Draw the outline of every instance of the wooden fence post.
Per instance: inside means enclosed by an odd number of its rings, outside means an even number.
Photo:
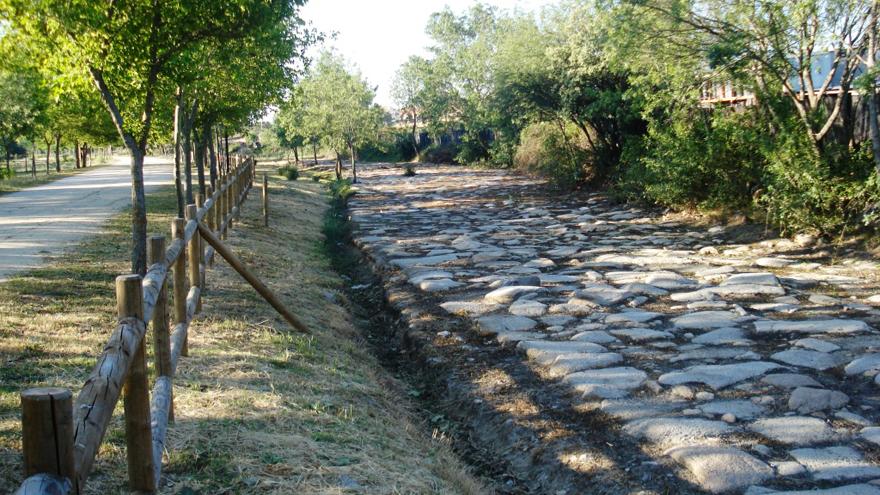
[[[206,275],[205,271],[207,264],[205,257],[206,245],[204,242],[199,242],[199,261],[201,265],[200,268],[200,282],[199,286],[202,292],[204,292],[206,288]],[[205,203],[205,199],[203,195],[197,193],[195,197],[197,210],[203,208]],[[198,310],[201,311],[201,297],[199,298]]]
[[[154,309],[152,321],[155,365],[157,376],[172,377],[171,348],[170,332],[167,308],[167,276],[160,289]],[[149,264],[162,263],[165,258],[165,236],[151,236],[148,245],[148,256]],[[169,421],[173,421],[174,416],[173,409],[173,393],[169,400]]]
[[[187,295],[186,282],[186,270],[187,248],[185,243],[180,253],[174,264],[173,275],[174,324],[185,323],[187,319],[186,300]],[[186,221],[182,218],[177,218],[172,221],[172,235],[174,239],[185,240],[185,231]],[[188,356],[188,339],[184,341],[181,350],[181,356]]]
[[[71,483],[75,483],[74,436],[72,402],[72,394],[70,390],[58,388],[33,388],[21,392],[22,428],[22,445],[25,477],[43,473],[50,474],[69,479]]]
[[[188,248],[189,278],[190,287],[201,287],[201,281],[200,258],[201,254],[200,239],[200,235],[197,229],[190,240]],[[197,208],[195,204],[186,205],[185,213],[187,222],[197,219]],[[196,311],[198,312],[200,304],[199,304]],[[201,297],[199,297],[199,302],[201,301]]]
[[[268,181],[267,174],[263,172],[262,195],[262,202],[263,224],[264,227],[268,227]]]
[[[144,337],[133,356],[130,369],[125,384],[124,409],[125,417],[126,444],[130,489],[135,492],[153,493],[156,489],[152,451],[152,440],[148,378],[147,374]],[[143,297],[142,276],[132,274],[117,277],[116,282],[117,310],[119,319],[132,318],[143,321]]]

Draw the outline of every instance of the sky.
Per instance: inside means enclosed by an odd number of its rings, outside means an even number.
[[[310,0],[301,11],[303,18],[323,33],[337,32],[336,39],[325,42],[358,68],[372,86],[377,86],[376,102],[387,108],[393,108],[393,101],[390,95],[390,89],[396,70],[412,55],[427,55],[425,48],[431,43],[424,31],[431,14],[441,10],[447,5],[459,14],[467,10],[477,0]],[[544,5],[556,3],[550,0],[482,0],[487,4],[510,10],[537,11]]]

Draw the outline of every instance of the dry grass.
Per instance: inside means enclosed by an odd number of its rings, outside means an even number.
[[[182,359],[175,385],[176,423],[170,428],[162,493],[478,493],[484,490],[464,469],[442,441],[432,439],[409,408],[403,387],[381,368],[360,337],[341,291],[343,281],[331,269],[320,232],[327,205],[324,186],[307,178],[291,182],[270,175],[271,227],[260,226],[258,192],[254,190],[229,241],[236,253],[264,279],[315,332],[312,336],[294,335],[273,312],[222,260],[209,271],[205,310],[192,329],[189,358]],[[59,385],[78,390],[113,325],[113,277],[126,269],[126,217],[121,215],[112,221],[109,230],[48,266],[0,286],[0,492],[10,492],[21,481],[18,391],[30,386]],[[126,493],[124,437],[118,413],[107,435],[88,489],[92,493]],[[172,191],[166,190],[150,196],[151,224],[166,230],[174,208]]]

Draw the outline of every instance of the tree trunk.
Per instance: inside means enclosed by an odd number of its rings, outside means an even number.
[[[188,127],[184,129],[183,144],[183,151],[184,165],[186,192],[185,198],[187,205],[194,204],[192,174],[191,131]]]
[[[178,218],[184,218],[185,206],[183,187],[181,176],[181,145],[180,141],[181,131],[181,109],[182,89],[178,87],[175,94],[175,103],[173,131],[174,161],[174,173],[178,210]]]
[[[199,189],[199,191],[204,199],[206,196],[206,181],[205,172],[207,143],[203,139],[204,135],[199,132],[202,130],[195,130],[193,133],[195,140],[195,150],[194,150]]]
[[[6,167],[7,171],[10,175],[11,177],[11,167],[10,163],[11,157],[10,149],[11,143],[8,141],[6,141]]]
[[[225,173],[228,174],[230,170],[230,157],[229,142],[229,138],[228,133],[226,129],[224,129],[224,137],[225,159]]]
[[[74,145],[75,163],[75,168],[77,169],[81,168],[81,162],[80,145],[78,141],[75,141]]]
[[[215,143],[213,137],[213,132],[210,125],[206,124],[204,130],[204,135],[208,145],[209,170],[210,176],[210,181],[213,190],[217,190],[217,180],[218,176],[217,169],[217,159],[215,147]]]
[[[314,165],[318,165],[317,152],[317,144],[313,143],[312,148],[313,146],[313,151]]]
[[[46,169],[47,177],[50,173],[51,143],[51,139],[47,138],[44,138],[46,145]]]
[[[61,138],[61,134],[55,134],[55,164],[56,172],[61,172],[60,152]]]
[[[417,132],[417,116],[414,111],[412,115],[413,119],[412,130],[412,139],[415,156],[416,161],[420,161],[420,153],[418,145]]]
[[[349,148],[351,161],[352,173],[352,183],[357,183],[357,169],[356,160],[355,149],[353,145],[349,144]]]
[[[338,181],[342,179],[342,160],[340,154],[337,152],[335,153],[336,157],[335,168],[336,180]]]
[[[31,163],[32,177],[36,179],[36,157],[37,151],[36,140],[32,138],[32,148]]]
[[[293,149],[295,160],[295,164],[299,164],[299,155],[298,153],[297,146],[294,146]]]
[[[143,170],[145,151],[136,146],[128,146],[132,154],[131,170],[132,184],[132,233],[133,245],[131,263],[132,261],[132,273],[145,275],[147,262],[146,251],[147,224]]]
[[[878,113],[877,91],[875,79],[871,77],[871,82],[867,96],[868,99],[870,136],[872,144],[872,150],[876,173],[880,176],[880,125]],[[872,7],[869,32],[869,43],[867,55],[865,59],[868,72],[872,70],[875,65],[875,58],[877,50],[877,42],[876,37],[877,33],[876,18],[878,11],[878,5],[875,3]]]

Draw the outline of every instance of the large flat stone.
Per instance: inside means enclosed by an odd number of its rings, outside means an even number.
[[[821,387],[821,384],[812,378],[806,375],[791,373],[779,373],[777,374],[770,374],[763,377],[761,381],[767,384],[786,389],[793,389],[799,387]]]
[[[866,372],[880,370],[880,353],[876,353],[872,354],[867,354],[853,360],[844,368],[845,373],[850,376],[864,373]]]
[[[537,301],[529,300],[520,300],[509,306],[509,313],[516,315],[530,317],[539,317],[543,315],[547,312],[547,305],[544,304]]]
[[[703,383],[717,390],[748,379],[762,375],[768,371],[780,367],[776,364],[760,361],[753,361],[740,363],[723,365],[697,365],[684,370],[667,373],[659,377],[659,383],[666,385],[676,385],[690,383]]]
[[[459,254],[444,254],[446,255],[422,256],[410,258],[400,258],[391,260],[390,263],[401,268],[426,267],[440,265],[455,260],[459,258]]]
[[[645,439],[664,448],[671,448],[710,444],[718,441],[720,437],[734,430],[731,426],[723,422],[697,418],[676,418],[662,417],[660,418],[646,418],[633,421],[624,425],[623,431],[632,436]]]
[[[755,285],[778,286],[780,285],[778,279],[774,274],[767,272],[762,272],[758,273],[744,273],[732,275],[720,284],[721,286],[740,285]]]
[[[662,416],[682,407],[684,403],[676,403],[653,400],[635,399],[606,399],[601,404],[600,409],[605,413],[619,420],[628,421],[639,419]]]
[[[637,342],[647,341],[661,339],[668,339],[674,336],[668,332],[644,328],[628,328],[626,329],[621,329],[611,330],[610,333],[617,337],[620,337],[630,341]]]
[[[792,349],[776,353],[769,357],[774,360],[790,365],[809,368],[819,370],[824,370],[833,368],[839,364],[838,359],[828,353],[801,349]]]
[[[663,316],[661,313],[647,311],[636,310],[632,311],[627,311],[608,315],[605,319],[605,324],[628,323],[633,323],[638,324],[645,323]]]
[[[690,342],[697,344],[718,345],[731,343],[748,342],[742,330],[737,328],[729,327],[721,328],[694,337]]]
[[[783,416],[785,417],[766,418],[760,419],[750,424],[749,429],[771,440],[789,445],[802,446],[818,443],[825,443],[836,439],[839,435],[823,421],[817,418],[801,416]]]
[[[607,398],[614,398],[623,396],[629,390],[640,387],[648,377],[644,371],[631,367],[617,367],[577,372],[564,377],[563,382],[568,384],[577,391],[589,395]]]
[[[849,397],[844,393],[838,391],[807,387],[798,387],[791,394],[788,404],[789,409],[797,411],[804,414],[831,409],[831,410],[838,409],[846,405],[849,401]]]
[[[864,332],[869,330],[868,325],[864,322],[859,320],[843,319],[830,319],[826,320],[760,320],[755,322],[755,329],[757,333],[799,333],[816,334],[820,333],[839,334],[847,334]]]
[[[608,344],[621,342],[617,338],[602,330],[589,330],[580,332],[572,337],[571,340],[576,341],[592,342],[599,344]]]
[[[740,317],[734,313],[726,311],[702,311],[681,315],[671,320],[675,327],[683,329],[709,329],[716,328],[735,327],[737,322]]]
[[[758,416],[764,412],[764,407],[754,403],[749,400],[717,400],[699,405],[698,408],[706,414],[721,416],[728,414],[732,414],[738,420],[747,420]]]
[[[493,312],[501,308],[501,305],[482,302],[480,301],[451,301],[440,304],[440,307],[449,313],[459,315],[478,316]]]
[[[524,352],[529,359],[534,360],[544,365],[549,365],[560,355],[584,353],[603,353],[608,352],[606,348],[600,345],[588,342],[561,341],[557,341],[535,340],[537,341],[521,341],[517,346],[518,349]]]
[[[601,306],[612,306],[619,303],[632,296],[632,293],[625,290],[616,288],[605,284],[590,284],[585,288],[577,291],[577,298],[585,299]]]
[[[565,354],[557,356],[553,362],[549,367],[549,372],[551,376],[563,376],[582,371],[592,369],[603,368],[623,362],[623,357],[617,353],[585,353]]]
[[[536,286],[509,286],[496,289],[488,293],[484,297],[484,301],[491,303],[504,304],[512,302],[520,296],[524,294],[542,291],[542,287]]]
[[[505,332],[521,332],[530,330],[538,326],[536,321],[526,317],[514,315],[491,315],[478,318],[477,321],[480,333],[484,335],[492,335]]]
[[[684,447],[672,449],[668,453],[673,459],[687,468],[691,473],[700,487],[712,493],[724,493],[759,483],[773,477],[774,472],[768,465],[754,457],[738,449],[730,447],[702,446]]]
[[[824,448],[808,448],[791,450],[790,454],[801,464],[804,465],[815,480],[828,480],[832,481],[852,479],[871,478],[880,476],[880,467],[866,461],[859,452],[849,446],[837,446]]]

